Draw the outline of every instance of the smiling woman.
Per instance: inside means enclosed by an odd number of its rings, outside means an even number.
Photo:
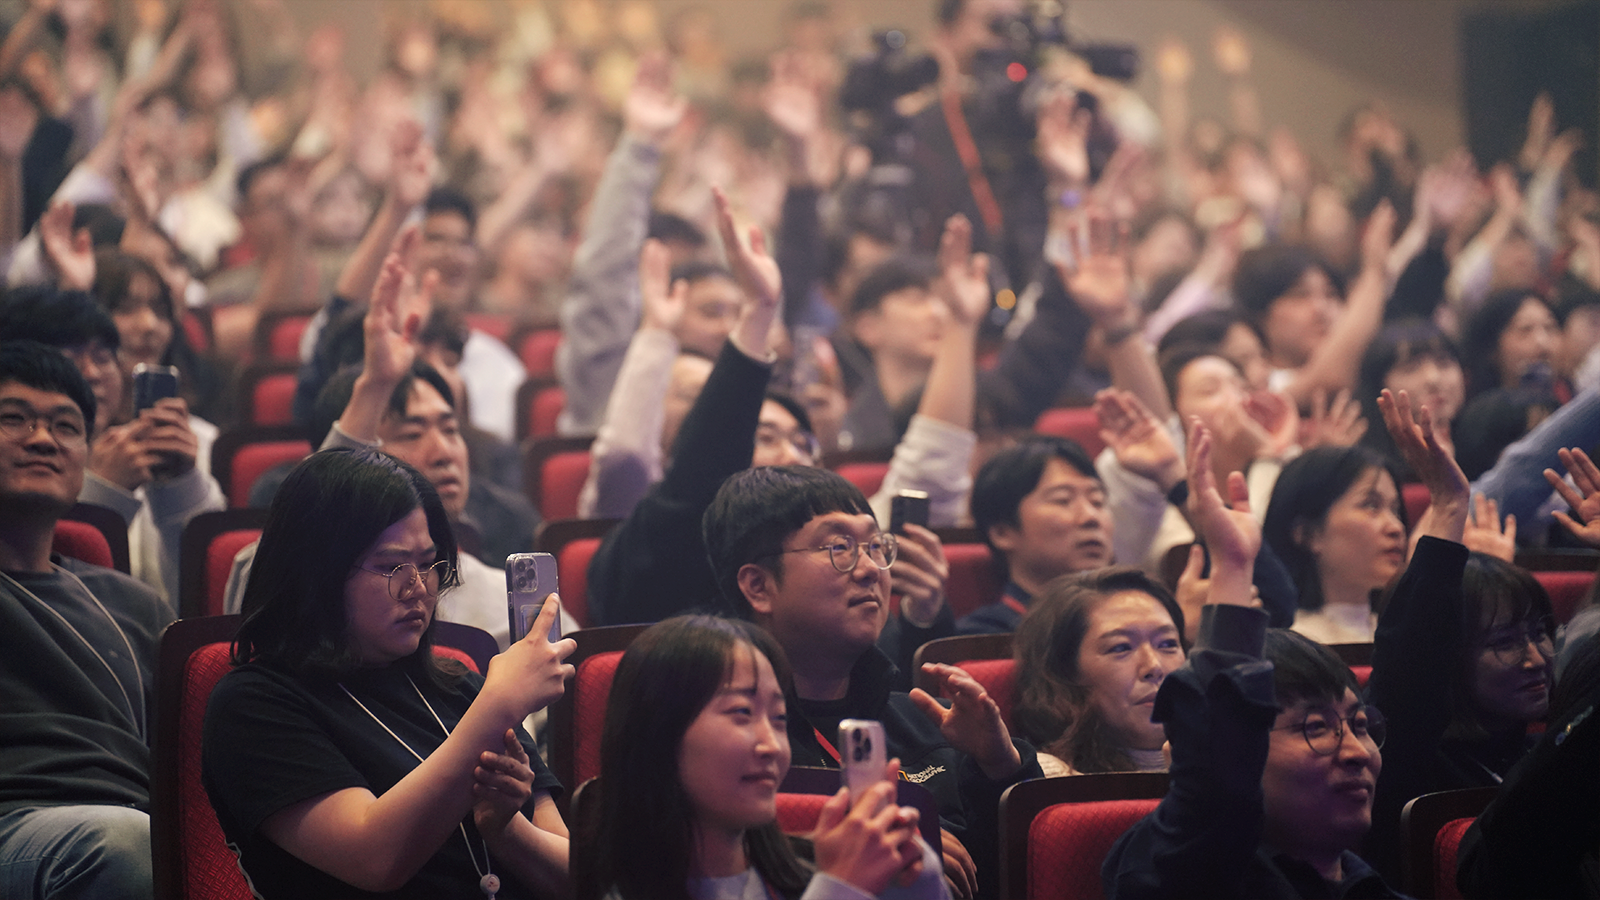
[[[1150,720],[1156,695],[1166,675],[1184,663],[1183,613],[1167,588],[1134,568],[1121,567],[1059,578],[1050,584],[1019,627],[1014,641],[1019,686],[1013,713],[1019,732],[1042,749],[1040,759],[1046,775],[1165,769],[1163,726]]]
[[[565,889],[567,833],[550,796],[561,788],[518,723],[561,694],[572,641],[547,641],[557,604],[547,604],[529,636],[494,659],[485,680],[432,654],[432,623],[440,592],[456,585],[457,548],[439,495],[419,471],[377,452],[325,451],[305,460],[289,475],[273,502],[242,603],[245,617],[234,648],[236,666],[215,689],[205,719],[202,776],[225,833],[261,897],[336,897],[365,891],[387,896],[470,897],[553,895]]]

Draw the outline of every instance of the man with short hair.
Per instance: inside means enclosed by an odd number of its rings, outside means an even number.
[[[919,689],[908,694],[892,690],[895,666],[876,645],[889,617],[890,567],[895,558],[895,537],[882,533],[865,496],[851,483],[829,470],[791,466],[748,469],[727,479],[704,517],[705,546],[722,596],[737,612],[768,629],[783,647],[793,669],[795,697],[789,705],[789,729],[794,765],[834,767],[840,764],[835,741],[840,719],[874,719],[884,724],[888,756],[900,758],[906,778],[927,788],[938,802],[943,826],[970,852],[984,895],[993,896],[997,880],[998,796],[1010,783],[1041,775],[1034,749],[1022,741],[1013,741],[994,702],[976,681],[956,667],[930,666],[954,701],[948,709]],[[965,880],[965,866],[951,863],[947,852],[947,874]]]
[[[39,897],[149,896],[153,891],[149,837],[148,710],[158,636],[175,615],[150,588],[120,573],[51,553],[56,521],[73,505],[82,486],[96,401],[79,371],[56,350],[31,341],[0,342],[0,632],[6,636],[0,659],[0,887],[0,896]]]
[[[1058,437],[1032,436],[992,457],[975,477],[970,509],[977,529],[982,532],[998,565],[1009,579],[1001,599],[978,609],[961,619],[956,628],[962,634],[1014,632],[1032,600],[1056,576],[1107,566],[1113,561],[1113,522],[1107,506],[1106,488],[1087,453],[1075,442]]]
[[[10,339],[35,340],[55,348],[75,365],[92,389],[98,409],[80,501],[113,509],[128,523],[132,574],[170,602],[178,596],[178,559],[183,529],[197,514],[226,508],[225,495],[208,470],[209,450],[181,397],[164,398],[123,424],[113,424],[125,398],[123,377],[116,358],[120,341],[114,322],[87,293],[40,287],[14,291],[0,307],[0,334]]]

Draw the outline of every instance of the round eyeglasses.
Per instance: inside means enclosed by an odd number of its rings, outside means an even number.
[[[424,591],[431,595],[437,594],[440,584],[448,580],[452,571],[450,564],[445,560],[440,560],[422,569],[411,563],[403,563],[388,571],[358,566],[362,571],[387,578],[389,594],[394,599],[399,600],[404,598],[416,583],[420,583]]]
[[[1493,632],[1484,643],[1483,648],[1492,653],[1500,664],[1509,668],[1522,666],[1529,658],[1529,646],[1535,648],[1546,664],[1554,658],[1554,622],[1548,618],[1540,617]]]
[[[864,543],[846,535],[832,538],[823,546],[798,548],[778,551],[783,554],[827,551],[833,568],[842,573],[849,573],[854,570],[864,549],[869,560],[879,569],[888,569],[897,557],[897,540],[893,534],[880,532]]]
[[[22,404],[0,409],[0,434],[13,441],[28,441],[37,432],[40,422],[44,424],[47,431],[60,446],[70,448],[84,447],[87,443],[87,430],[83,419],[77,415],[66,413],[53,414],[37,411]]]
[[[1356,738],[1370,741],[1375,748],[1382,748],[1386,735],[1386,723],[1382,715],[1375,707],[1364,706],[1354,710],[1348,718],[1342,718],[1330,712],[1322,711],[1310,712],[1301,723],[1277,727],[1272,730],[1300,731],[1312,751],[1321,756],[1333,755],[1338,752],[1343,741],[1346,722]]]

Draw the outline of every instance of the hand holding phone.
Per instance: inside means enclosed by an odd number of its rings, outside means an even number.
[[[858,800],[869,787],[888,779],[885,732],[881,722],[872,720],[844,719],[839,724],[838,744],[843,782],[849,790],[852,804]]]
[[[559,591],[558,572],[555,558],[550,553],[516,553],[507,558],[505,572],[507,581],[509,622],[512,642],[520,641],[528,634],[548,597]],[[548,638],[552,643],[562,639],[560,620],[558,615],[553,621]]]
[[[928,527],[930,504],[930,499],[927,492],[916,490],[902,490],[895,495],[891,501],[890,532],[897,535],[906,535],[905,524],[914,524],[924,528]]]

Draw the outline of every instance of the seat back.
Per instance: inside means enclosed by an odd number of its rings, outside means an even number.
[[[884,461],[860,461],[842,463],[834,467],[834,471],[860,489],[865,496],[871,497],[880,489],[888,471],[889,463]]]
[[[434,653],[457,659],[479,674],[486,674],[491,660],[499,651],[499,646],[492,635],[480,628],[460,623],[437,620],[433,623]]]
[[[251,894],[233,853],[228,850],[223,833],[200,779],[202,725],[210,692],[230,668],[230,642],[241,618],[237,616],[182,619],[169,626],[161,637],[155,681],[156,699],[152,746],[151,837],[156,897],[202,900],[249,900]]]
[[[1431,504],[1431,497],[1427,485],[1419,483],[1409,483],[1401,486],[1402,501],[1410,524],[1414,527]]]
[[[993,559],[992,552],[977,529],[967,528],[939,528],[934,530],[941,540],[949,571],[945,586],[946,599],[955,616],[959,618],[985,605],[998,601],[1004,592],[1005,583]]]
[[[555,437],[556,433],[556,420],[564,405],[564,390],[557,378],[546,377],[528,377],[518,389],[515,403],[516,435],[521,440]]]
[[[530,378],[549,377],[555,375],[555,356],[562,338],[560,327],[532,329],[522,336],[516,347],[519,356]]]
[[[549,706],[549,768],[564,785],[577,785],[599,774],[599,748],[611,683],[623,651],[648,625],[639,624],[584,629],[569,635],[577,645],[567,662],[575,667],[575,675],[560,698]],[[564,816],[568,812],[566,795],[557,802]]]
[[[240,395],[245,398],[247,405],[246,421],[260,425],[288,425],[293,423],[293,403],[298,381],[297,369],[291,365],[282,363],[257,364],[248,368],[240,379]]]
[[[590,465],[589,449],[593,438],[545,437],[527,441],[522,451],[524,493],[545,521],[578,517],[578,497],[587,478]]]
[[[1401,813],[1402,891],[1411,896],[1459,899],[1461,895],[1456,885],[1456,859],[1459,843],[1467,828],[1495,797],[1499,788],[1492,786],[1430,793],[1414,798],[1405,805]]]
[[[1100,867],[1115,840],[1138,820],[1153,811],[1167,790],[1167,774],[1134,772],[1059,777],[1022,782],[1005,790],[1000,803],[1001,896],[1012,898],[1069,898],[1073,900],[1101,900],[1103,896]]]
[[[1099,434],[1098,418],[1092,407],[1057,407],[1043,411],[1035,422],[1034,431],[1041,434],[1068,438],[1080,444],[1092,459],[1106,446]]]
[[[128,574],[130,570],[130,554],[127,522],[114,510],[93,504],[78,502],[57,521],[52,544],[52,552]]]
[[[227,580],[231,572],[234,558],[240,550],[258,538],[265,523],[266,510],[245,508],[203,513],[194,517],[185,527],[180,546],[179,569],[179,613],[181,617],[222,615]]]
[[[500,341],[504,342],[511,333],[514,325],[513,317],[505,314],[486,312],[473,312],[465,314],[464,318],[470,329],[484,333]]]
[[[310,454],[313,449],[300,427],[245,425],[224,429],[212,446],[211,472],[223,489],[231,508],[248,507],[249,492],[258,477],[269,469],[286,462],[295,462]]]
[[[1558,625],[1568,623],[1596,583],[1596,571],[1555,571],[1539,570],[1531,573],[1545,589],[1551,600],[1554,617]]]
[[[270,313],[262,315],[258,321],[255,337],[257,354],[264,359],[282,362],[298,362],[300,358],[300,341],[312,318],[312,314],[298,313]]]
[[[534,549],[555,555],[560,581],[559,593],[564,609],[577,620],[580,626],[587,628],[590,623],[587,613],[587,572],[590,562],[605,536],[620,521],[615,519],[567,519],[542,522],[535,535]]]

